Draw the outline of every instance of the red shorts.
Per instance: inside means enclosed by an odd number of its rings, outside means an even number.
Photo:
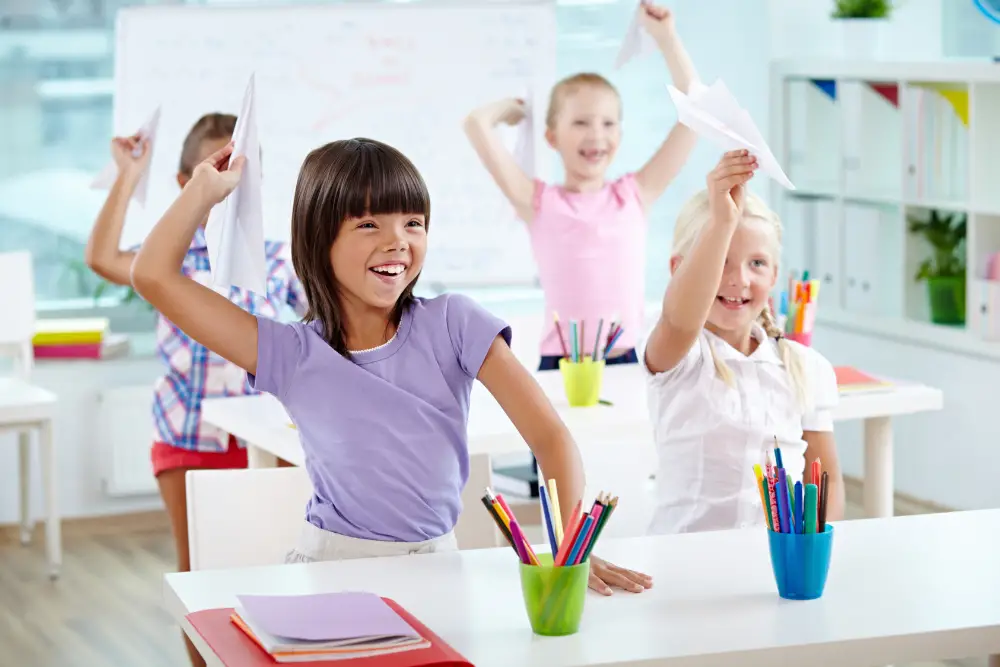
[[[154,442],[152,447],[151,454],[154,476],[171,469],[223,469],[248,468],[247,449],[239,447],[237,439],[230,435],[227,452],[202,452],[182,449],[163,442]]]

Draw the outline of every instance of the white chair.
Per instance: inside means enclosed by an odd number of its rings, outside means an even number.
[[[602,539],[641,536],[646,534],[653,516],[655,506],[654,483],[649,476],[655,471],[656,454],[651,438],[649,442],[630,442],[619,444],[603,442],[578,442],[584,464],[586,479],[585,503],[591,503],[600,491],[619,497],[615,511],[602,533]]]
[[[312,486],[305,469],[300,467],[189,471],[186,475],[186,490],[190,570],[255,566],[282,563],[288,550],[296,544],[308,501],[312,493]],[[491,482],[488,456],[471,457],[469,482],[463,495],[464,509],[455,528],[456,539],[461,549],[497,546],[500,535],[478,498]]]
[[[31,432],[37,432],[46,516],[46,549],[51,578],[57,578],[61,562],[61,530],[57,502],[56,466],[52,430],[57,398],[55,394],[28,383],[33,365],[32,339],[35,331],[35,302],[32,259],[28,252],[0,253],[0,283],[9,287],[0,291],[0,356],[12,358],[14,370],[12,377],[0,378],[0,432],[14,432],[18,434],[20,523],[22,544],[28,544],[34,529],[30,507],[30,488]]]
[[[190,570],[256,566],[283,563],[286,554],[297,542],[307,503],[312,493],[312,486],[305,469],[300,467],[206,470],[189,471],[186,475],[186,490]]]

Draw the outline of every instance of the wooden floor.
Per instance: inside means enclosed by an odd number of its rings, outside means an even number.
[[[171,570],[174,562],[173,547],[165,517],[157,515],[110,526],[105,523],[88,525],[68,524],[64,531],[64,563],[61,579],[52,583],[47,576],[41,530],[33,544],[24,548],[17,542],[15,532],[0,530],[0,665],[43,667],[180,667],[189,666],[180,633],[162,607],[162,574]],[[943,663],[920,663],[911,667],[986,667],[986,659]],[[861,516],[859,505],[851,502],[848,517]],[[897,513],[910,513],[915,510],[897,501]],[[849,489],[849,500],[858,498],[857,489]]]

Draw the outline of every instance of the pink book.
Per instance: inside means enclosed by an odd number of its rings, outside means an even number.
[[[70,344],[34,346],[34,357],[40,359],[100,359],[102,347],[101,343],[95,343],[91,344]]]

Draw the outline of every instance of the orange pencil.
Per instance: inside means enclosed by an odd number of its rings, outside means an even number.
[[[564,536],[554,561],[555,565],[564,565],[566,558],[571,550],[583,521],[582,512],[582,498],[574,508],[573,512],[564,532]]]

